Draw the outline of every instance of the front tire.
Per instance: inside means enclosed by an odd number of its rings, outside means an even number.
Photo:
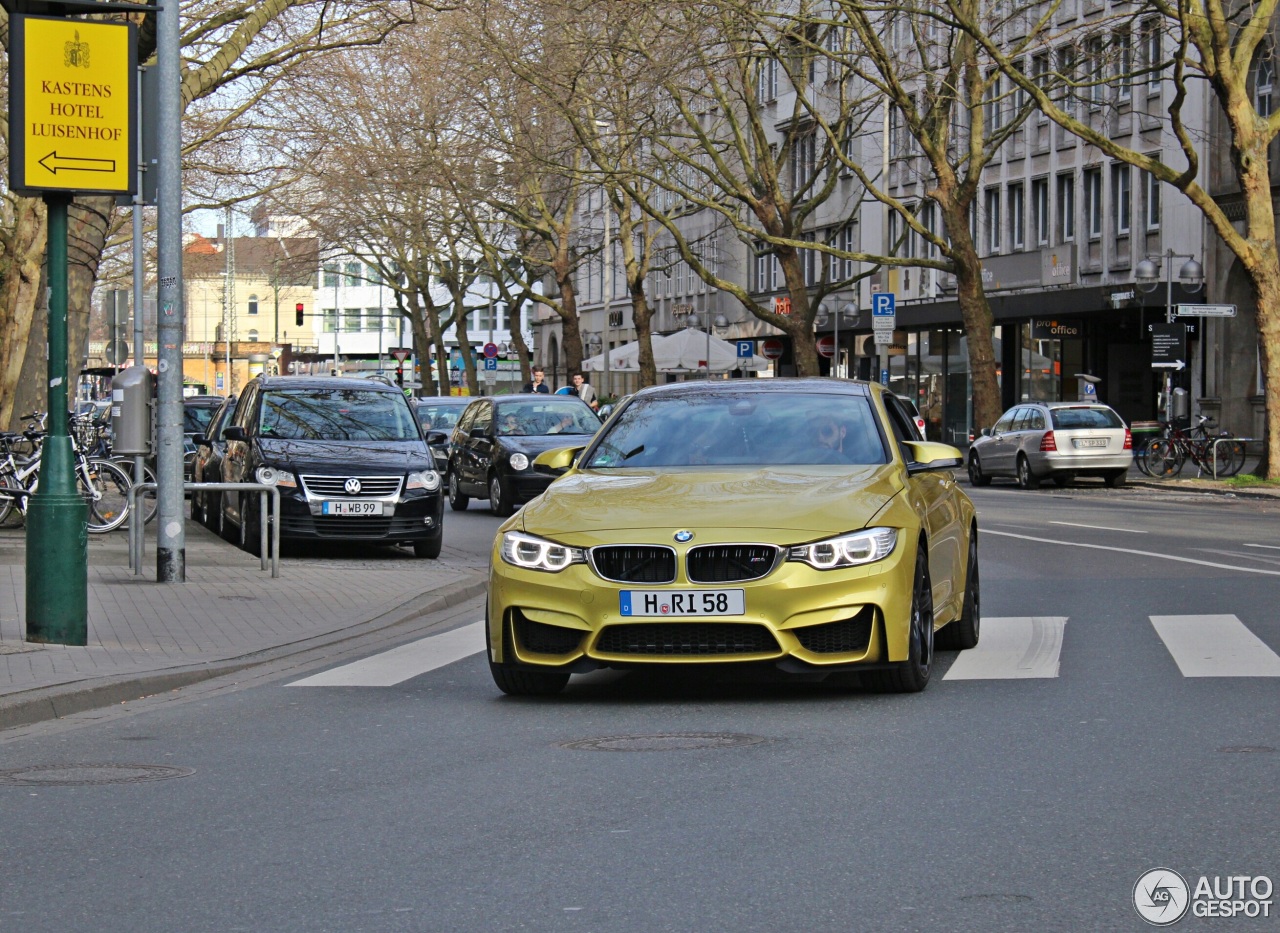
[[[991,484],[991,477],[986,475],[983,471],[977,454],[971,452],[969,457],[968,472],[971,484],[976,487],[987,486]]]
[[[456,470],[449,470],[449,487],[448,497],[450,506],[453,511],[463,511],[467,509],[470,500],[468,496],[462,494],[461,492]]]
[[[946,650],[965,650],[973,648],[978,644],[980,632],[980,581],[978,557],[977,528],[971,528],[968,552],[964,601],[960,618],[949,624],[937,633],[936,646]]]
[[[499,475],[495,473],[490,477],[489,486],[489,492],[490,508],[493,514],[499,517],[508,517],[514,513],[515,508],[510,494]]]
[[[1038,489],[1040,485],[1040,480],[1031,470],[1028,458],[1024,455],[1019,455],[1017,462],[1017,476],[1018,484],[1022,489],[1031,490]]]
[[[488,613],[486,609],[485,627],[486,637],[486,652],[492,677],[497,687],[505,694],[513,696],[551,696],[560,693],[567,684],[570,676],[568,673],[523,669],[511,664],[492,661],[491,639]],[[511,652],[510,639],[505,623],[503,629],[504,657],[509,657]]]
[[[933,605],[926,544],[921,540],[917,554],[912,603],[910,612],[909,651],[907,660],[896,665],[890,670],[877,672],[877,686],[883,691],[900,693],[919,692],[925,689],[929,680],[933,663],[935,642]]]
[[[442,551],[443,536],[442,534],[432,538],[413,542],[413,551],[415,558],[424,559],[437,559]]]

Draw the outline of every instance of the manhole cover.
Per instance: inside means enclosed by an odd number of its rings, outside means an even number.
[[[1273,753],[1277,750],[1273,747],[1262,745],[1241,745],[1239,746],[1227,746],[1219,748],[1218,751],[1224,753]]]
[[[658,734],[612,736],[561,743],[559,747],[577,750],[632,752],[659,751],[672,751],[715,748],[728,748],[755,745],[765,742],[765,737],[746,734],[726,733],[662,733]]]
[[[79,786],[135,783],[185,777],[194,773],[194,769],[148,764],[62,764],[54,765],[34,766],[0,771],[0,784],[31,786]]]

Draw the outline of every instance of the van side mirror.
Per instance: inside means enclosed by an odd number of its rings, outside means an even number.
[[[233,425],[224,429],[223,434],[224,438],[231,441],[248,441],[249,437],[243,427],[237,425]]]

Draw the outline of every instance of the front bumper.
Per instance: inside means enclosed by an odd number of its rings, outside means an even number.
[[[443,498],[439,492],[402,498],[393,503],[385,503],[383,516],[327,516],[319,514],[314,503],[308,503],[301,492],[281,487],[281,539],[298,539],[357,541],[391,543],[430,540],[443,533]]]
[[[587,565],[574,565],[557,574],[516,568],[501,559],[501,534],[492,559],[488,597],[489,642],[493,662],[578,673],[601,667],[634,667],[671,664],[771,663],[788,672],[864,669],[906,659],[916,544],[903,534],[891,556],[870,565],[821,572],[802,563],[784,561],[759,580],[710,586],[681,579],[666,587],[612,582],[601,578]],[[665,590],[742,589],[746,611],[740,616],[644,617],[622,616],[619,595],[624,590]]]

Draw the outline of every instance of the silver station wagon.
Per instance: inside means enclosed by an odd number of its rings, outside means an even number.
[[[1023,489],[1034,489],[1047,477],[1060,486],[1068,485],[1078,476],[1100,476],[1111,487],[1123,485],[1133,457],[1131,433],[1119,415],[1107,405],[1076,402],[1021,403],[1006,411],[992,428],[983,430],[971,446],[968,457],[968,474],[974,486],[988,485],[994,476],[1013,476]]]

